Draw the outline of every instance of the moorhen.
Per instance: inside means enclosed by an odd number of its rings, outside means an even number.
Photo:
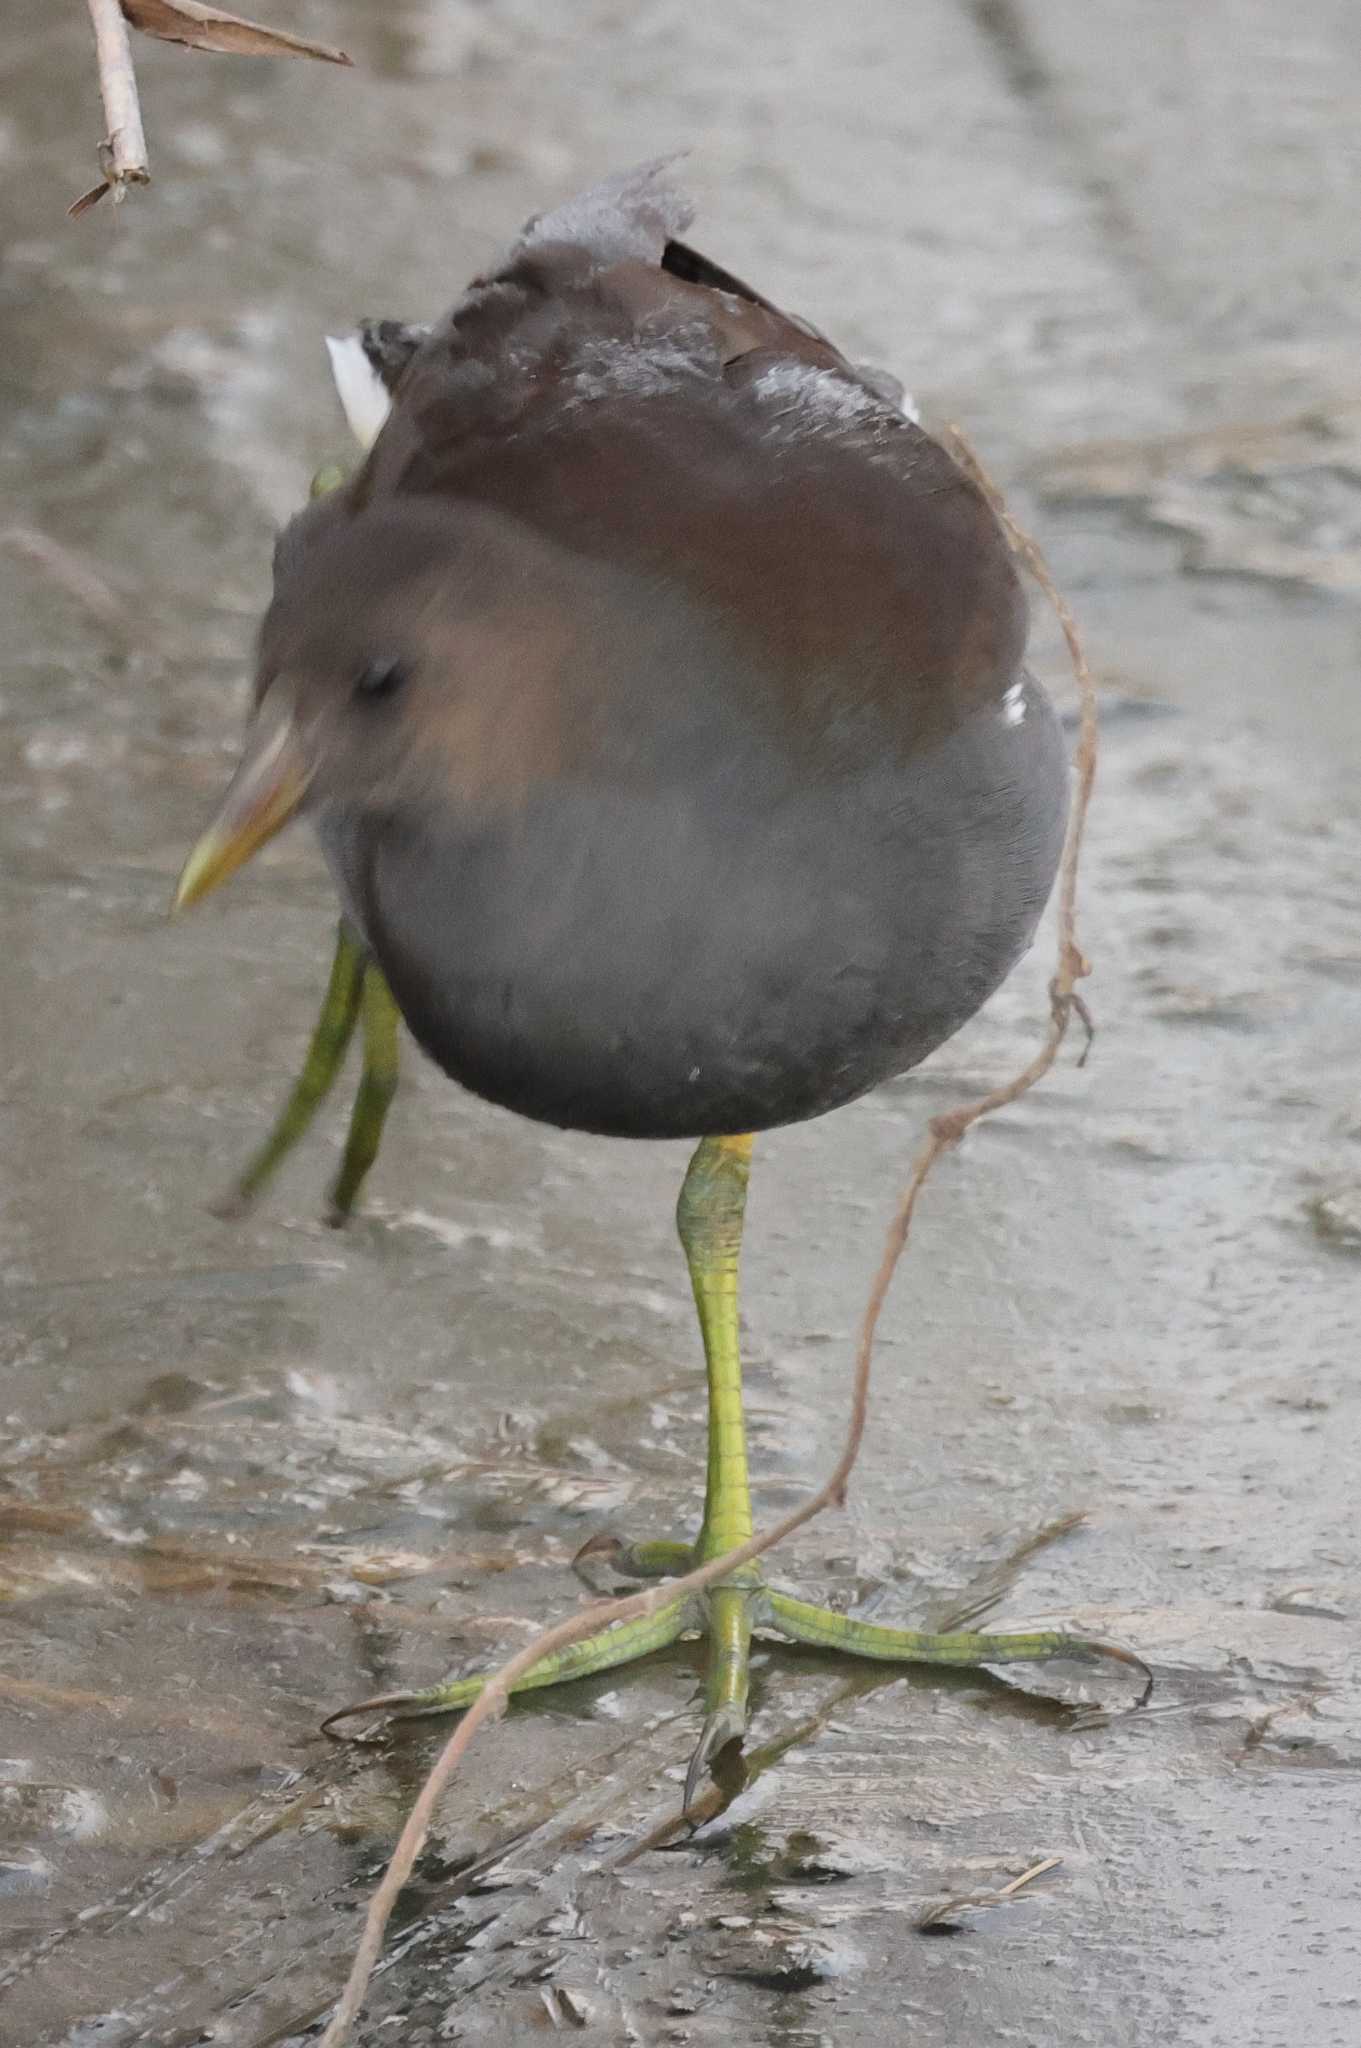
[[[1057,872],[1069,778],[1055,712],[1024,664],[1026,611],[1010,551],[986,497],[902,406],[897,388],[681,241],[691,215],[662,162],[619,175],[530,223],[508,254],[431,330],[378,322],[336,362],[349,413],[373,444],[357,473],[310,503],[280,536],[243,761],[179,883],[179,905],[204,896],[300,810],[314,821],[343,905],[337,1016],[352,1018],[368,984],[390,1035],[396,1008],[430,1058],[462,1086],[519,1114],[585,1133],[697,1140],[677,1217],[701,1324],[709,1387],[707,1488],[697,1542],[637,1543],[617,1555],[626,1574],[668,1576],[737,1545],[752,1530],[738,1347],[738,1260],[753,1133],[835,1109],[926,1058],[980,1008],[1029,945]],[[1057,1633],[924,1635],[838,1615],[772,1589],[752,1565],[707,1593],[567,1648],[519,1681],[524,1689],[611,1668],[702,1627],[711,1639],[706,1721],[694,1769],[744,1731],[752,1628],[871,1657],[968,1665],[1030,1659],[1084,1646]],[[466,1706],[482,1681],[473,1676],[409,1696],[422,1711]]]

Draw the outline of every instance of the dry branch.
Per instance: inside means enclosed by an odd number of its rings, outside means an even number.
[[[345,1987],[319,2048],[342,2048],[363,2003],[393,1907],[419,1856],[438,1800],[481,1725],[502,1714],[515,1681],[543,1657],[605,1626],[643,1617],[685,1595],[702,1590],[775,1546],[829,1507],[842,1504],[864,1433],[875,1339],[883,1307],[908,1238],[918,1196],[937,1159],[983,1117],[1019,1098],[1053,1066],[1074,1013],[1092,1029],[1075,984],[1091,970],[1076,940],[1076,891],[1084,828],[1095,776],[1098,734],[1094,686],[1073,615],[1057,589],[1038,546],[1007,513],[997,490],[957,427],[946,434],[951,451],[989,499],[1012,545],[1055,609],[1067,643],[1081,698],[1074,799],[1060,872],[1057,967],[1050,984],[1050,1023],[1040,1050],[1012,1081],[949,1113],[934,1118],[891,1222],[858,1330],[849,1420],[841,1453],[824,1483],[804,1504],[724,1556],[643,1592],[594,1604],[541,1633],[491,1675],[449,1739],[423,1785],[372,1900]],[[400,1695],[367,1701],[347,1713],[396,1704]],[[1111,1654],[1137,1665],[1141,1661],[1111,1645]],[[1046,1863],[1027,1873],[1010,1891],[1052,1865]]]
[[[128,30],[129,25],[154,38],[205,51],[245,55],[300,56],[347,66],[353,62],[343,50],[280,31],[194,0],[87,0],[95,34],[97,62],[109,136],[99,149],[103,178],[68,207],[68,217],[78,217],[111,190],[120,202],[130,185],[150,182],[150,172]]]
[[[155,648],[156,642],[146,623],[92,562],[40,530],[13,525],[0,528],[0,547],[36,568],[54,585],[69,594],[121,648]]]
[[[916,1923],[920,1931],[941,1932],[953,1931],[963,1914],[972,1909],[983,1909],[1005,1904],[1036,1880],[1062,1864],[1063,1858],[1058,1855],[1050,1855],[1036,1862],[1008,1883],[998,1888],[953,1895],[939,1902],[926,1911]]]
[[[87,0],[95,38],[100,88],[108,131],[99,153],[104,175],[99,184],[85,193],[67,209],[72,218],[88,209],[110,189],[120,202],[129,185],[149,183],[150,174],[127,23],[118,0]]]

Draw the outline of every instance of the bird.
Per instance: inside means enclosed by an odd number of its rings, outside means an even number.
[[[737,1276],[753,1142],[760,1133],[830,1113],[919,1064],[976,1013],[1030,946],[1058,870],[1069,801],[1069,769],[1057,714],[1026,662],[1027,613],[1012,551],[983,489],[921,425],[897,385],[694,249],[673,159],[630,169],[539,215],[433,326],[374,321],[332,352],[343,401],[367,450],[357,468],[307,504],[278,537],[241,763],[178,882],[177,907],[197,902],[298,814],[314,824],[340,901],[351,983],[367,972],[424,1052],[455,1083],[509,1112],[574,1132],[694,1143],[676,1214],[696,1304],[709,1386],[706,1490],[698,1535],[612,1545],[624,1577],[672,1577],[745,1541],[753,1527],[741,1381]],[[889,1661],[982,1664],[1057,1654],[1077,1639],[1050,1634],[924,1634],[839,1614],[771,1586],[751,1563],[707,1591],[567,1647],[529,1670],[517,1691],[624,1665],[698,1628],[709,1640],[704,1719],[688,1782],[746,1734],[752,1631]],[[476,1674],[403,1696],[415,1712],[464,1708],[482,1683]]]

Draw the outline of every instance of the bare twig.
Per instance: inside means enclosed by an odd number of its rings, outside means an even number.
[[[91,562],[39,530],[15,526],[0,528],[0,546],[32,565],[75,600],[121,646],[131,647],[152,641],[145,622],[135,617],[132,608]]]
[[[1013,548],[1047,598],[1061,627],[1079,690],[1079,734],[1074,761],[1076,785],[1061,869],[1059,904],[1059,964],[1051,989],[1051,1003],[1064,1006],[1065,1016],[1057,1038],[1061,1042],[1069,1011],[1077,1014],[1088,1036],[1081,1061],[1086,1058],[1094,1028],[1086,1007],[1076,989],[1076,982],[1090,973],[1090,966],[1076,944],[1076,892],[1083,840],[1096,771],[1098,748],[1098,727],[1095,689],[1073,613],[1056,585],[1040,548],[1009,512],[999,490],[960,428],[952,423],[943,436],[953,455],[987,497]],[[1017,1084],[1007,1101],[1024,1091],[1051,1065],[1059,1047],[1057,1042],[1044,1065]],[[989,1100],[988,1107],[1002,1106]]]
[[[1240,1747],[1230,1760],[1240,1764],[1245,1763],[1255,1751],[1263,1747],[1273,1725],[1278,1719],[1296,1713],[1303,1713],[1311,1717],[1319,1700],[1327,1697],[1327,1687],[1317,1686],[1286,1699],[1251,1722]]]
[[[117,202],[121,201],[130,185],[149,183],[150,176],[128,28],[119,0],[87,0],[95,37],[99,79],[108,132],[99,152],[104,175],[100,183],[77,199],[67,211],[71,218],[80,215],[111,189]]]
[[[342,2048],[363,2003],[393,1907],[419,1856],[438,1800],[481,1726],[503,1712],[515,1681],[543,1658],[602,1627],[642,1618],[725,1577],[786,1539],[829,1507],[842,1505],[864,1433],[875,1339],[884,1304],[906,1244],[920,1191],[937,1160],[983,1117],[1019,1098],[1053,1066],[1073,1014],[1084,1015],[1075,982],[1091,970],[1076,941],[1076,890],[1084,827],[1094,781],[1098,743],[1095,693],[1076,624],[1037,547],[1007,513],[998,492],[958,429],[947,430],[952,453],[992,503],[1012,545],[1056,610],[1068,646],[1081,698],[1075,793],[1060,871],[1058,961],[1050,986],[1051,1020],[1041,1049],[1012,1081],[949,1113],[934,1118],[893,1217],[858,1329],[849,1419],[841,1452],[823,1485],[798,1508],[731,1551],[682,1576],[624,1598],[596,1602],[541,1633],[493,1673],[448,1740],[423,1785],[372,1900],[344,1989],[319,2048]],[[402,1695],[367,1700],[346,1714],[400,1704]],[[1011,1892],[1053,1864],[1045,1862],[1006,1889]]]
[[[1003,1899],[1013,1896],[1040,1876],[1061,1865],[1063,1858],[1058,1855],[1052,1855],[1038,1861],[999,1890],[997,1896]]]
[[[955,1895],[937,1902],[922,1915],[916,1924],[921,1931],[953,1931],[949,1925],[960,1913],[970,1909],[984,1909],[1006,1903],[1034,1881],[1062,1864],[1063,1858],[1058,1855],[1051,1855],[1036,1862],[1004,1886],[994,1889]]]
[[[131,184],[148,184],[150,175],[128,29],[129,25],[151,37],[196,49],[247,55],[300,56],[345,66],[353,62],[343,50],[277,30],[197,0],[87,0],[94,28],[100,83],[109,133],[99,150],[104,177],[68,207],[68,217],[79,217],[111,190],[120,202]]]

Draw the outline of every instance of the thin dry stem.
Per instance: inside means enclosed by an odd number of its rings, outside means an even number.
[[[1004,1899],[1012,1896],[1041,1876],[1062,1864],[1063,1859],[1060,1855],[1054,1854],[1039,1860],[999,1890],[998,1897]]]
[[[79,217],[111,190],[120,202],[130,185],[149,183],[150,175],[128,26],[152,37],[199,50],[252,55],[304,57],[349,67],[352,61],[343,50],[269,27],[196,0],[87,0],[95,35],[99,77],[109,134],[99,150],[103,178],[68,207],[68,217]]]
[[[150,175],[128,27],[118,0],[87,0],[95,37],[99,80],[108,133],[100,154],[105,176],[101,184],[75,202],[70,212],[82,211],[110,188],[120,201],[129,185],[149,183]]]
[[[137,618],[132,609],[93,563],[39,530],[15,525],[0,528],[0,546],[39,569],[50,581],[78,602],[95,622],[123,647],[156,645],[144,621]]]
[[[1036,1862],[1007,1884],[997,1889],[953,1895],[930,1908],[916,1923],[920,1930],[933,1931],[949,1922],[967,1909],[993,1907],[1007,1902],[1036,1880],[1062,1864],[1063,1858],[1059,1855],[1051,1855]]]
[[[1006,511],[999,494],[957,427],[947,431],[952,453],[991,501],[1012,546],[1055,608],[1068,646],[1081,698],[1081,716],[1075,760],[1076,785],[1060,872],[1057,968],[1050,985],[1051,1021],[1039,1052],[1012,1081],[934,1120],[887,1231],[883,1252],[863,1311],[857,1338],[849,1418],[841,1453],[823,1485],[798,1508],[730,1552],[682,1576],[636,1594],[595,1603],[541,1633],[491,1675],[446,1744],[421,1789],[367,1912],[362,1935],[341,1997],[319,2048],[342,2048],[364,2001],[392,1909],[420,1854],[437,1801],[480,1728],[503,1711],[515,1681],[543,1657],[605,1626],[640,1618],[714,1583],[771,1549],[829,1507],[841,1504],[860,1448],[866,1421],[874,1343],[882,1311],[907,1240],[919,1193],[938,1158],[984,1116],[1015,1101],[1052,1067],[1075,1010],[1081,1010],[1075,982],[1091,970],[1076,941],[1076,892],[1082,841],[1098,757],[1095,691],[1074,618],[1057,589],[1037,546]]]

